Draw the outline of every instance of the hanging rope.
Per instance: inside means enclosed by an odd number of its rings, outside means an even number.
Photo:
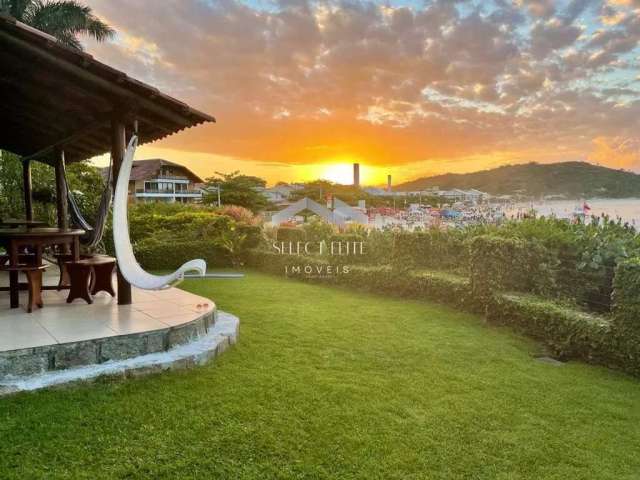
[[[89,248],[94,248],[101,242],[106,224],[112,200],[112,184],[111,180],[112,162],[110,159],[105,187],[102,194],[96,215],[95,226],[91,226],[85,219],[69,186],[65,169],[63,177],[66,185],[69,211],[73,224],[77,227],[83,229],[86,233],[80,239],[82,244]]]

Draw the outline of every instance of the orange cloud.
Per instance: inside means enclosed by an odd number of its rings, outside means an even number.
[[[120,32],[114,43],[86,45],[92,54],[217,117],[218,124],[199,127],[168,138],[155,146],[177,152],[196,152],[262,172],[271,164],[270,180],[315,170],[315,166],[349,157],[400,177],[434,172],[474,170],[507,162],[590,159],[614,166],[623,159],[622,152],[598,139],[635,139],[640,125],[640,98],[636,76],[640,30],[640,15],[619,16],[617,8],[630,8],[589,2],[557,2],[522,0],[516,3],[471,1],[464,9],[447,0],[435,0],[421,9],[364,2],[286,0],[264,9],[237,1],[127,2],[123,0],[88,0],[91,6]]]
[[[632,170],[637,170],[640,166],[640,141],[617,137],[613,138],[602,137],[598,137],[593,140],[594,147],[589,157],[590,161],[616,168]]]

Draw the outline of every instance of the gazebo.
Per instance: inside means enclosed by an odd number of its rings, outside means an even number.
[[[3,109],[0,148],[22,156],[25,214],[27,220],[33,220],[31,185],[31,162],[36,161],[47,163],[55,169],[56,177],[57,220],[59,228],[68,228],[67,195],[64,174],[65,163],[76,162],[110,152],[112,160],[112,178],[116,181],[127,141],[134,132],[138,135],[139,144],[155,141],[184,129],[206,122],[216,122],[213,117],[197,110],[122,72],[98,61],[90,55],[61,44],[53,37],[19,22],[10,17],[0,15],[0,101]],[[131,288],[125,280],[118,277],[118,304],[131,304]]]
[[[125,146],[135,132],[140,143],[148,143],[204,122],[215,122],[213,118],[95,59],[90,55],[61,45],[56,39],[6,16],[0,16],[0,101],[3,111],[0,133],[0,149],[22,156],[26,224],[32,219],[31,166],[34,160],[45,163],[55,168],[58,228],[43,229],[68,237],[83,230],[69,228],[68,195],[64,173],[65,163],[76,162],[110,152],[112,159],[112,179],[116,182],[125,154]],[[175,288],[154,291],[134,288],[119,275],[117,301],[107,294],[95,294],[92,305],[83,301],[73,302],[53,285],[41,288],[44,307],[25,312],[17,308],[0,310],[0,394],[86,378],[85,366],[91,365],[91,375],[135,375],[204,362],[223,351],[237,337],[238,319],[218,313],[212,300]],[[11,307],[17,307],[16,289],[12,288]],[[14,263],[17,243],[14,236],[11,256]],[[77,237],[73,238],[72,251],[78,255]],[[39,228],[17,232],[27,237]]]

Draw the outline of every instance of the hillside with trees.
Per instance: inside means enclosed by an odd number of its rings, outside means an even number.
[[[590,198],[594,197],[613,198],[640,197],[640,175],[626,171],[613,169],[582,162],[561,162],[563,163],[545,164],[532,163],[517,165],[508,165],[488,170],[464,174],[446,174],[422,178],[396,186],[396,191],[414,191],[434,187],[444,190],[456,188],[463,189],[477,189],[494,195],[517,194],[533,197],[552,195],[563,195],[568,198]]]

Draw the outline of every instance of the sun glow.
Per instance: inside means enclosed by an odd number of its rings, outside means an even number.
[[[353,183],[353,164],[341,163],[335,164],[330,164],[326,166],[320,176],[322,179],[331,181],[331,182],[348,185]]]
[[[347,158],[339,158],[327,163],[315,164],[306,166],[304,176],[307,181],[311,180],[320,179],[327,180],[338,184],[349,185],[353,184],[353,163],[360,163],[360,185],[371,185],[385,182],[388,169],[380,167],[375,167],[364,164],[363,161],[353,158]]]

